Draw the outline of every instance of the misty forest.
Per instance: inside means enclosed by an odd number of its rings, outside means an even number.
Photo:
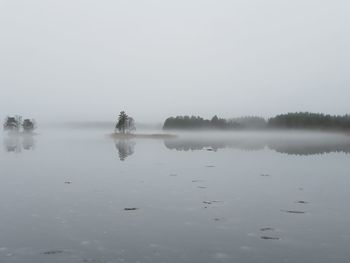
[[[163,127],[164,130],[173,129],[217,129],[219,130],[240,129],[302,129],[331,130],[350,131],[350,115],[336,116],[316,113],[302,112],[298,113],[293,113],[281,114],[266,120],[260,117],[244,117],[228,119],[218,118],[216,114],[212,119],[209,120],[194,116],[183,116],[171,117],[165,120]]]

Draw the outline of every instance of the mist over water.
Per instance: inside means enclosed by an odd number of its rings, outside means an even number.
[[[348,186],[350,182],[348,172],[350,138],[343,134],[301,132],[214,132],[179,133],[176,139],[114,139],[109,137],[110,129],[87,129],[65,128],[58,130],[50,128],[40,130],[33,136],[1,134],[3,142],[0,158],[1,175],[0,198],[9,202],[1,202],[0,230],[2,234],[0,257],[3,262],[49,263],[54,262],[262,262],[346,262],[349,256],[346,247],[350,240],[348,224],[350,213],[344,201],[349,198]]]
[[[255,151],[267,149],[286,154],[305,155],[320,154],[336,152],[350,153],[350,138],[348,134],[334,133],[291,130],[287,131],[254,131],[232,132],[198,132],[180,133],[179,139],[170,139],[163,142],[168,149],[185,150],[183,151],[194,150],[202,150],[215,151],[227,148],[251,151]]]
[[[317,0],[178,0],[174,1],[154,0],[102,0],[0,0],[0,119],[2,123],[0,137],[0,263],[292,263],[348,263],[350,256],[350,209],[347,203],[350,198],[350,117],[349,113],[350,59],[350,1],[342,0],[323,1]]]

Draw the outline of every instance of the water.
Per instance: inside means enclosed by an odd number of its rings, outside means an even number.
[[[0,152],[0,235],[0,262],[50,263],[57,262],[237,262],[349,262],[350,221],[349,197],[350,138],[343,135],[302,133],[288,133],[182,134],[179,139],[168,140],[150,139],[114,140],[105,135],[109,131],[97,130],[62,130],[41,130],[37,136],[8,136],[3,133],[3,148]]]

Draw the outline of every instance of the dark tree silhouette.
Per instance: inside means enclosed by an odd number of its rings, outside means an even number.
[[[235,122],[228,122],[227,120],[220,118],[215,115],[211,120],[204,119],[201,117],[197,116],[183,116],[171,117],[167,119],[166,120],[163,126],[163,129],[233,129],[239,127],[239,124]]]
[[[133,118],[128,116],[125,112],[126,111],[121,111],[118,117],[118,120],[115,128],[116,128],[120,133],[125,134],[127,131],[128,133],[136,129],[135,127],[135,123]]]
[[[116,128],[119,132],[124,133],[125,133],[126,128],[126,124],[128,119],[127,113],[126,115],[125,111],[121,111],[118,117],[118,122],[117,120]]]
[[[281,114],[271,118],[267,122],[264,118],[258,117],[244,117],[225,120],[215,115],[210,121],[199,117],[180,116],[167,118],[162,129],[256,129],[306,129],[329,130],[340,131],[338,130],[349,131],[350,129],[350,115],[337,116],[327,115],[319,113],[299,112],[297,113],[293,113]]]
[[[35,120],[25,119],[22,124],[23,130],[26,132],[32,132],[36,127]]]
[[[318,113],[302,112],[296,113],[290,113],[278,115],[268,120],[268,126],[271,128],[278,128],[307,129],[332,130],[350,130],[350,115],[338,116],[327,115]]]
[[[21,126],[22,121],[22,117],[20,116],[15,116],[13,117],[7,117],[4,122],[3,126],[4,130],[11,131],[19,131]]]

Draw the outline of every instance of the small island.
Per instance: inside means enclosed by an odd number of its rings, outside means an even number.
[[[319,113],[301,112],[297,112],[293,113],[281,114],[267,119],[260,117],[252,116],[228,119],[220,118],[216,115],[210,119],[205,119],[198,116],[182,116],[170,117],[166,119],[163,126],[163,130],[244,130],[308,130],[331,131],[350,132],[350,115],[332,115]]]
[[[33,131],[37,128],[36,121],[33,119],[23,119],[22,116],[17,115],[12,117],[8,116],[5,120],[3,126],[4,131],[7,131],[13,134],[18,133],[24,133],[28,134],[33,133]]]
[[[121,111],[118,117],[118,118],[117,122],[115,126],[115,131],[110,136],[115,139],[133,139],[137,138],[148,139],[170,139],[178,137],[176,135],[163,133],[157,134],[138,134],[133,132],[137,130],[136,129],[135,122],[133,118],[127,115],[125,111]]]

